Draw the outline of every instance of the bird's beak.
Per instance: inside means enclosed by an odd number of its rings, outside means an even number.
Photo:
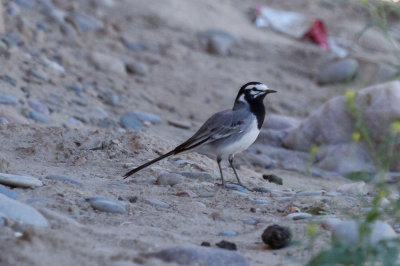
[[[264,92],[267,94],[272,93],[276,93],[277,91],[269,89]]]

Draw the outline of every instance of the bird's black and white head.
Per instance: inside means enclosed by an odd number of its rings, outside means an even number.
[[[270,93],[274,93],[277,91],[269,89],[265,84],[258,82],[248,82],[241,87],[236,98],[235,103],[241,102],[250,104],[253,102],[258,102],[258,103],[262,102],[266,95]]]

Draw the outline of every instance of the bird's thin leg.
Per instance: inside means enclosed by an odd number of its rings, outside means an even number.
[[[225,184],[223,175],[221,165],[221,161],[222,159],[219,155],[217,158],[218,168],[219,166],[220,175],[222,182],[222,186],[225,187]]]
[[[238,175],[236,170],[233,164],[234,155],[232,154],[230,154],[228,160],[230,165],[233,170],[236,177],[239,185],[243,187],[245,187],[241,182]]]

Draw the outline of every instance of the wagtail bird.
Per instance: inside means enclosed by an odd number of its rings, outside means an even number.
[[[221,167],[221,159],[228,159],[229,163],[233,170],[239,184],[243,186],[233,165],[234,155],[246,149],[255,141],[258,136],[265,117],[265,108],[263,101],[266,95],[270,93],[274,93],[277,91],[269,89],[266,85],[259,82],[249,82],[241,87],[236,98],[232,109],[222,111],[215,114],[208,119],[193,136],[169,152],[138,167],[126,173],[124,179],[152,164],[170,156],[189,151],[197,151],[216,156],[222,182],[225,187],[225,183]]]

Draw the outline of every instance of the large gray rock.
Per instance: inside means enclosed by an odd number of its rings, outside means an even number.
[[[223,30],[215,29],[211,29],[204,32],[203,32],[199,35],[201,44],[203,45],[208,53],[222,56],[226,56],[230,54],[231,52],[232,47],[236,41],[236,38],[230,34],[230,33]]]
[[[347,82],[352,80],[356,75],[359,69],[359,65],[357,61],[353,59],[348,58],[337,61],[328,63],[320,69],[316,76],[318,83],[323,84],[332,83]]]
[[[236,266],[245,266],[250,265],[248,261],[240,252],[214,248],[206,247],[198,247],[194,248],[190,247],[177,247],[165,249],[157,253],[152,254],[153,256],[158,258],[166,262],[174,262],[180,265],[186,265],[209,266],[221,266],[225,265]]]
[[[369,153],[369,151],[365,145],[361,143],[346,143],[342,144],[322,146],[318,151],[315,158],[314,166],[325,170],[342,174],[346,174],[354,172],[367,172],[372,173],[376,171],[375,167],[374,162]]]
[[[324,222],[321,224],[324,229],[331,231],[332,235],[332,238],[334,241],[346,244],[352,244],[356,243],[359,239],[359,224],[356,220],[341,221],[337,219],[333,218],[322,221]],[[370,244],[374,246],[380,241],[386,241],[397,240],[398,236],[392,227],[387,223],[380,220],[376,220],[371,226]]]
[[[45,217],[36,210],[30,206],[17,201],[10,198],[0,193],[0,211],[7,219],[19,221],[26,224],[43,227],[47,227],[48,223]]]
[[[290,131],[284,140],[284,145],[289,148],[308,152],[313,144],[319,145],[340,144],[351,142],[352,133],[356,131],[355,122],[348,108],[347,98],[344,96],[338,96],[325,103],[307,118],[297,127]],[[360,91],[355,97],[355,103],[358,110],[362,111],[363,122],[368,130],[373,141],[377,146],[385,140],[392,130],[391,123],[396,119],[400,118],[400,81],[390,82],[366,88]],[[400,169],[400,161],[395,159],[391,170],[396,170]]]

